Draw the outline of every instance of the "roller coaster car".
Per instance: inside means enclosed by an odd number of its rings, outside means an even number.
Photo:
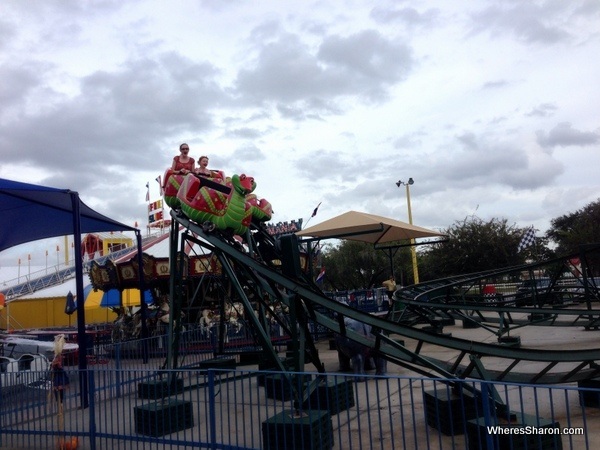
[[[168,206],[174,209],[180,208],[180,201],[177,197],[177,193],[185,178],[185,175],[176,174],[171,168],[168,168],[164,174],[162,187],[164,199]],[[200,180],[201,186],[207,186],[227,194],[229,193],[230,189],[224,185],[224,181],[225,177],[223,171],[211,171],[212,177],[197,176]]]

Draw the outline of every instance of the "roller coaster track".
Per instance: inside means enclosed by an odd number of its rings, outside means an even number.
[[[177,222],[187,230],[181,236],[183,249],[186,240],[193,241],[215,255],[221,263],[224,273],[236,288],[254,328],[258,341],[280,366],[284,369],[271,346],[266,327],[254,313],[248,290],[253,291],[253,301],[268,309],[270,304],[264,297],[277,300],[289,306],[291,318],[290,333],[300,330],[299,342],[302,347],[305,339],[308,356],[318,369],[323,370],[309,333],[302,333],[312,323],[371,348],[376,354],[391,362],[423,375],[450,379],[467,378],[537,384],[571,383],[600,376],[600,348],[574,348],[568,351],[549,349],[514,347],[480,342],[474,339],[465,339],[426,329],[421,329],[410,323],[403,323],[399,314],[382,317],[363,312],[329,298],[299,269],[299,241],[295,235],[274,239],[259,226],[253,224],[245,236],[244,245],[235,240],[231,234],[196,224],[184,216],[172,211],[173,227]],[[411,292],[397,292],[395,303],[407,302],[411,307],[420,308],[423,316],[431,315],[438,319],[445,317],[468,317],[482,323],[471,315],[491,311],[498,317],[498,305],[459,303],[453,304],[447,294],[448,289],[494,275],[496,271],[478,274],[415,287]],[[372,337],[366,337],[344,326],[343,316],[370,325]],[[447,300],[426,303],[417,299],[443,291]],[[557,314],[557,309],[537,308],[535,314]],[[596,321],[599,313],[581,309],[577,314],[590,316]],[[179,248],[178,233],[172,233],[171,248]],[[521,312],[513,307],[505,314]]]
[[[396,292],[397,307],[389,317],[393,320],[413,325],[425,322],[438,331],[442,331],[444,323],[459,319],[489,331],[500,337],[514,330],[528,326],[583,327],[587,330],[597,330],[600,326],[600,311],[597,307],[600,302],[600,290],[596,279],[580,276],[561,279],[561,274],[566,273],[557,269],[580,255],[569,255],[538,263],[518,266],[437,280],[403,288]],[[481,286],[492,280],[507,278],[513,275],[525,272],[531,272],[552,266],[556,275],[542,291],[525,293],[495,293],[489,297],[481,293]],[[587,252],[599,250],[599,246],[588,246]],[[529,306],[518,305],[526,302]],[[585,308],[578,307],[583,303]]]

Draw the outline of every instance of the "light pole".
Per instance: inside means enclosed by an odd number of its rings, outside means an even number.
[[[410,177],[406,183],[400,180],[396,181],[397,188],[403,185],[406,186],[406,194],[407,200],[408,216],[409,224],[413,225],[412,219],[412,215],[410,197],[410,186],[414,184],[414,180]],[[410,240],[411,244],[411,251],[413,271],[414,280],[414,284],[419,284],[419,278],[417,261],[415,243],[414,237]]]

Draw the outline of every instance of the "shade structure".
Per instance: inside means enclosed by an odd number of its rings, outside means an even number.
[[[355,211],[350,211],[296,233],[298,237],[331,238],[345,239],[376,244],[382,244],[405,240],[430,237],[441,237],[446,235],[439,232],[386,217]]]
[[[112,289],[108,291],[94,290],[92,286],[88,285],[84,289],[85,309],[92,309],[102,307],[106,308],[111,307],[118,307],[141,306],[139,289],[124,289],[122,292],[116,289]],[[146,304],[150,304],[153,300],[150,289],[144,292],[144,300]]]
[[[0,235],[0,251],[21,244],[46,238],[73,234],[73,214],[74,216],[73,196],[75,196],[79,211],[79,219],[82,233],[109,231],[137,231],[134,227],[128,226],[107,217],[91,209],[79,199],[77,193],[66,189],[60,189],[24,183],[0,178],[0,211],[4,224],[12,224],[2,228]]]
[[[55,236],[74,235],[74,255],[81,255],[81,232],[116,231],[134,231],[138,242],[138,249],[141,248],[141,235],[137,229],[120,223],[98,213],[81,202],[78,193],[67,189],[60,189],[23,183],[0,178],[0,213],[5,224],[11,224],[0,229],[0,251],[24,243]],[[79,349],[82,354],[87,354],[85,319],[85,309],[83,303],[78,303],[77,308],[77,324]],[[76,258],[75,266],[76,282],[76,296],[83,299],[83,270],[81,258]],[[87,377],[82,377],[80,384],[81,405],[84,409],[89,406]],[[82,373],[87,369],[87,358],[78,358],[78,365]],[[142,320],[142,335],[147,336],[146,322]],[[138,264],[143,265],[141,251],[138,250]],[[142,358],[147,361],[147,351]],[[143,313],[146,308],[143,303]]]

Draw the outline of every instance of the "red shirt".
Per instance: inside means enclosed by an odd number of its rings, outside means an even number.
[[[180,160],[180,156],[175,156],[173,159],[174,163],[175,161],[175,166],[174,170],[177,171],[183,169],[190,171],[193,169],[194,165],[195,162],[193,158],[189,158],[187,162],[183,164]]]

